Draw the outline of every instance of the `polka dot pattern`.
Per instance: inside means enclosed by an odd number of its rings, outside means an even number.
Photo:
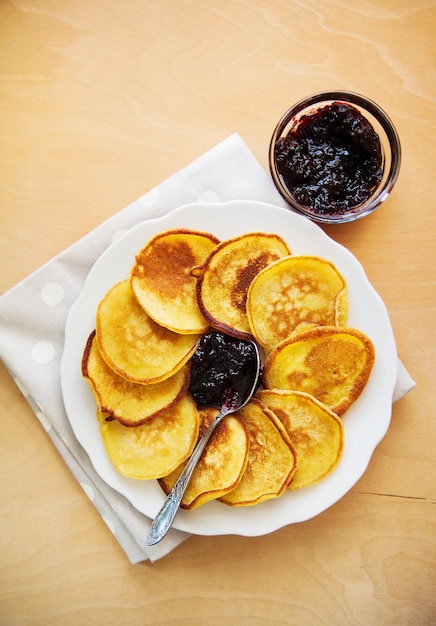
[[[41,364],[47,364],[52,361],[55,355],[55,350],[54,345],[47,341],[42,341],[35,344],[32,349],[31,354],[32,358],[36,363]]]
[[[81,486],[84,491],[90,500],[93,501],[95,496],[93,487],[87,483],[80,483]]]
[[[61,303],[64,297],[64,291],[63,287],[59,284],[55,282],[50,282],[43,287],[41,291],[41,298],[44,303],[52,307],[56,306]]]
[[[37,411],[39,412],[36,412],[36,415],[41,424],[46,432],[48,432],[51,430],[52,426],[46,415],[41,411]]]
[[[102,518],[105,523],[113,535],[117,534],[116,533],[115,524],[114,526],[113,522],[106,517],[102,516]]]
[[[15,377],[14,379],[15,383],[24,397],[27,398],[29,395],[29,393],[27,389],[23,384],[20,379],[19,379]]]
[[[111,241],[113,243],[119,239],[126,233],[128,232],[128,229],[121,229],[119,230],[118,230],[113,233]]]
[[[50,307],[55,307],[62,303],[65,293],[63,286],[56,282],[47,282],[42,288],[40,292],[40,296],[43,303]],[[41,365],[45,365],[51,362],[55,355],[55,347],[48,341],[41,341],[35,344],[34,344],[31,350],[31,356],[34,362]]]

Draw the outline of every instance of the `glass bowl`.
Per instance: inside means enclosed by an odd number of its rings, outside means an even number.
[[[390,118],[376,103],[361,95],[345,91],[332,91],[312,95],[296,103],[280,119],[272,136],[269,149],[269,167],[276,188],[292,209],[319,223],[333,224],[349,222],[366,216],[387,199],[398,177],[401,160],[401,147],[397,132]],[[338,208],[327,204],[320,206],[320,200],[313,203],[300,201],[295,197],[296,189],[293,191],[278,168],[276,146],[280,146],[287,136],[300,128],[299,136],[306,134],[304,125],[308,115],[319,114],[320,110],[337,103],[358,112],[369,122],[379,139],[380,176],[376,184],[371,186],[364,200]],[[330,151],[336,149],[328,146],[324,153],[330,152],[329,163],[337,163],[338,159]],[[310,170],[305,160],[302,170],[303,176]],[[334,167],[338,173],[341,166],[331,165],[333,175],[335,175]],[[308,149],[320,152],[320,145]],[[322,187],[323,183],[318,181],[316,188]],[[349,131],[341,130],[343,137]],[[301,149],[307,153],[307,144]],[[342,129],[347,127],[342,125]]]

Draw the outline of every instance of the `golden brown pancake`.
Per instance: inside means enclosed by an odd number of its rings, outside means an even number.
[[[261,401],[278,416],[296,449],[298,458],[298,468],[288,489],[297,489],[317,483],[329,474],[338,464],[342,455],[344,442],[343,424],[339,417],[312,396],[301,392],[272,390],[261,390],[257,394]]]
[[[297,326],[303,322],[325,325],[345,325],[348,313],[348,292],[345,279],[331,262],[316,256],[295,255],[281,259],[270,265],[257,275],[250,287],[247,300],[247,313],[251,331],[258,342],[268,351],[292,333]]]
[[[114,418],[126,426],[139,426],[163,411],[173,407],[185,393],[189,385],[189,366],[186,365],[169,378],[157,383],[146,385],[131,382],[121,377],[110,368],[101,356],[95,336],[93,331],[87,341],[82,360],[82,374],[87,380],[96,399],[100,411],[108,417]]]
[[[188,392],[173,406],[153,419],[140,426],[132,427],[127,427],[121,424],[117,420],[107,421],[100,421],[100,428],[105,448],[112,463],[119,472],[127,477],[144,480],[149,479],[156,479],[171,472],[191,454],[198,437],[199,427],[199,417],[197,409],[191,396]]]
[[[151,319],[139,304],[131,290],[128,278],[110,289],[98,306],[96,324],[96,335],[100,352],[106,363],[118,374],[129,381],[146,384],[160,382],[170,377],[185,365],[195,351],[199,335],[183,335],[164,328]]]
[[[314,396],[338,415],[342,416],[354,401],[359,397],[368,381],[375,359],[375,349],[370,339],[361,331],[350,327],[320,326],[298,332],[276,346],[268,356],[265,362],[263,372],[263,385],[269,389],[282,389],[304,391]]]
[[[250,448],[247,466],[236,488],[232,491],[218,500],[231,506],[250,506],[282,495],[288,487],[297,469],[297,456],[296,451],[283,426],[274,413],[269,410],[264,404],[257,399],[252,399],[248,404],[236,413],[245,423],[249,430]]]
[[[247,339],[251,339],[251,332],[248,322],[246,311],[247,292],[254,277],[264,268],[274,261],[291,253],[289,247],[283,239],[277,235],[262,233],[248,233],[222,242],[214,248],[200,268],[196,268],[195,273],[198,277],[197,288],[197,296],[200,310],[211,326],[228,334]]]
[[[248,460],[249,442],[248,433],[242,421],[233,416],[227,416],[222,420],[213,433],[195,469],[181,502],[181,507],[185,509],[192,509],[224,495],[235,488],[244,472]],[[186,463],[184,461],[175,471],[159,480],[159,484],[165,493],[169,493]],[[200,437],[217,413],[217,409],[201,409],[200,414],[201,422]]]
[[[130,282],[132,290],[140,304],[150,317],[159,324],[175,332],[186,334],[198,334],[208,329],[208,323],[201,314],[196,298],[196,279],[191,273],[192,268],[201,264],[213,248],[219,243],[219,239],[212,234],[182,229],[164,231],[152,238],[136,256],[136,261],[131,271]]]

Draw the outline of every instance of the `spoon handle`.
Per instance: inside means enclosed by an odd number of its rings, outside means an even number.
[[[198,462],[210,437],[218,424],[228,411],[222,409],[209,426],[202,437],[198,442],[192,454],[160,510],[153,521],[147,536],[147,545],[151,546],[161,541],[168,531],[175,517],[192,474]]]

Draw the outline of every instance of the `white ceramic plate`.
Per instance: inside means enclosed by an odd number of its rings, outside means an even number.
[[[310,519],[332,505],[351,489],[364,472],[375,448],[387,431],[390,422],[392,397],[397,371],[397,359],[395,342],[387,311],[382,301],[370,284],[360,264],[349,251],[329,238],[317,225],[291,211],[276,206],[250,201],[234,201],[221,204],[197,203],[183,206],[163,217],[143,222],[128,232],[105,251],[90,271],[81,294],[70,310],[66,326],[65,345],[61,368],[62,392],[67,413],[76,437],[88,454],[97,472],[106,483],[122,494],[140,511],[153,518],[165,499],[156,481],[140,481],[124,477],[115,470],[107,456],[100,434],[95,401],[87,382],[81,377],[81,358],[88,336],[95,326],[95,315],[98,304],[110,287],[128,277],[136,254],[152,236],[167,229],[180,227],[208,231],[223,239],[254,231],[278,233],[286,240],[294,254],[314,254],[331,260],[347,279],[349,290],[349,325],[360,329],[372,339],[376,349],[376,361],[366,388],[358,400],[344,416],[345,436],[344,454],[339,465],[326,479],[315,485],[251,507],[230,507],[213,501],[193,511],[178,511],[173,527],[195,534],[206,535],[235,534],[249,536],[266,534],[286,525]]]

